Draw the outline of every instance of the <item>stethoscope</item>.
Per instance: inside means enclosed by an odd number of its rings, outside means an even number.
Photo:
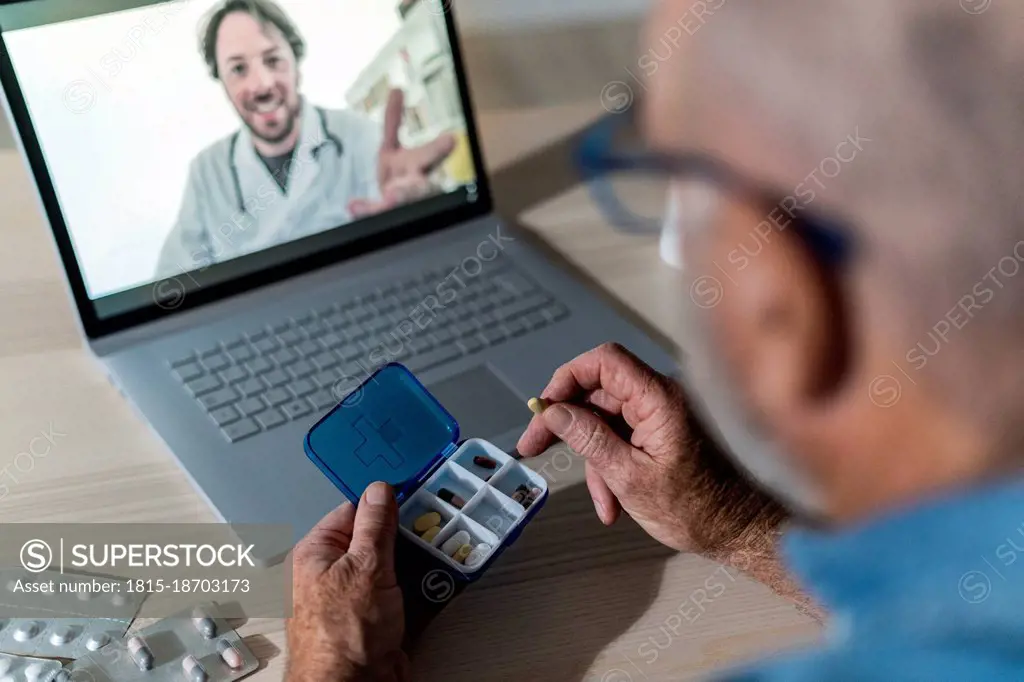
[[[234,156],[239,136],[241,131],[236,131],[231,138],[228,153],[229,167],[239,210],[242,214],[250,214],[246,208],[242,192],[238,170],[234,160]],[[315,158],[325,144],[333,144],[339,159],[344,151],[341,140],[330,131],[327,125],[327,115],[325,109],[315,106],[326,140],[310,152]]]

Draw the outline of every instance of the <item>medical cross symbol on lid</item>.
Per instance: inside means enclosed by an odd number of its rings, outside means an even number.
[[[363,438],[363,442],[355,448],[355,454],[367,469],[372,466],[380,459],[387,463],[392,469],[397,469],[404,465],[404,458],[395,449],[393,445],[401,435],[401,429],[390,419],[386,420],[379,428],[363,417],[359,417],[352,425]]]

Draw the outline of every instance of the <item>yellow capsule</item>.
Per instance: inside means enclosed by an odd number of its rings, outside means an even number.
[[[441,515],[437,512],[429,512],[422,515],[415,520],[413,526],[414,531],[420,534],[424,533],[432,527],[440,525],[441,521]]]
[[[423,533],[421,537],[424,541],[430,543],[439,534],[441,530],[441,526],[435,525]]]
[[[534,397],[529,399],[527,404],[529,409],[534,413],[538,415],[542,414],[551,404],[546,399]]]
[[[468,544],[464,544],[456,551],[452,558],[455,562],[460,563],[464,563],[466,559],[470,554],[473,550],[472,545]]]

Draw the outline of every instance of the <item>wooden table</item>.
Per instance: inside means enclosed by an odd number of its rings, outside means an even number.
[[[817,637],[818,627],[761,585],[695,556],[674,554],[651,540],[626,518],[611,530],[598,523],[585,487],[582,462],[562,451],[547,454],[553,498],[523,537],[483,579],[447,608],[413,656],[417,680],[589,680],[608,682],[693,679],[718,666]],[[56,257],[26,171],[15,151],[0,150],[0,200],[4,245],[0,257],[0,479],[9,491],[0,501],[2,522],[210,522],[214,517],[163,448],[110,385],[82,345]],[[592,102],[533,110],[483,112],[480,119],[489,165],[497,171],[495,185],[504,215],[529,228],[546,245],[667,338],[679,338],[673,302],[679,291],[675,273],[659,261],[655,240],[620,236],[604,224],[582,188],[574,186],[558,141],[601,113],[596,96]],[[282,620],[252,620],[241,629],[265,664],[253,681],[281,680],[285,658]],[[49,430],[59,433],[46,456],[14,459],[36,436]]]

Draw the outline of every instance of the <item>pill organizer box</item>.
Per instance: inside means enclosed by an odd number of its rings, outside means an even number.
[[[517,539],[522,530],[547,501],[548,487],[545,479],[487,441],[473,437],[461,442],[458,423],[406,367],[393,362],[380,368],[309,430],[304,443],[305,453],[353,504],[373,481],[384,481],[394,486],[400,509],[400,533],[464,580],[471,581],[481,576],[498,556]],[[440,548],[459,531],[467,532],[472,546],[489,545],[482,558],[471,567],[456,561]],[[414,521],[430,511],[441,516],[441,531],[429,543],[413,530]],[[528,507],[512,498],[520,486],[541,490]],[[460,509],[438,496],[442,488],[462,498],[466,504]],[[473,461],[478,456],[485,456],[497,464],[494,469],[483,468]]]

